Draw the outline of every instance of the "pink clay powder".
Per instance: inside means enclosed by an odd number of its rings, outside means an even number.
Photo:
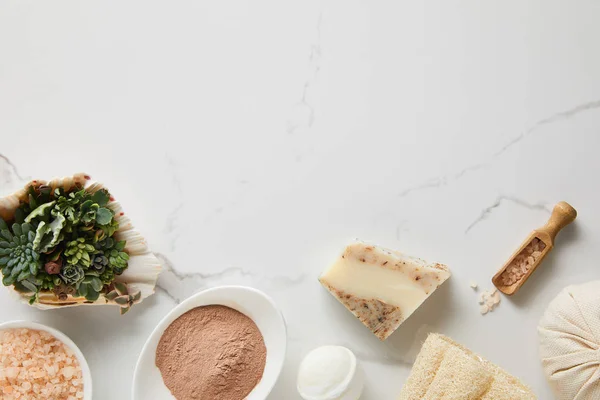
[[[165,331],[159,342],[156,352],[156,364],[162,375],[165,384],[177,400],[242,400],[249,394],[262,378],[266,360],[266,349],[263,337],[255,323],[247,316],[229,307],[218,305],[211,305],[192,309],[175,320]]]

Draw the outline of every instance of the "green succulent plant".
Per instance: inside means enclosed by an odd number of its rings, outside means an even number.
[[[30,185],[30,186],[26,188],[26,195],[27,201],[21,203],[15,211],[14,222],[21,224],[25,222],[25,218],[40,206],[52,201],[51,194],[51,188],[44,185],[35,187]],[[43,208],[38,212],[47,218],[47,209]],[[29,222],[35,227],[37,226],[37,221],[35,220]]]
[[[59,214],[64,215],[67,220],[67,225],[70,232],[72,226],[79,223],[79,217],[78,206],[85,196],[85,191],[82,190],[65,195],[62,189],[57,188],[54,193],[54,195],[57,199],[56,204],[51,213],[55,217]]]
[[[74,265],[79,264],[86,268],[90,266],[92,257],[96,250],[92,244],[86,243],[86,238],[81,237],[68,242],[67,242],[64,254],[66,257],[68,263]]]
[[[14,223],[11,230],[3,219],[0,218],[0,266],[3,276],[3,284],[7,286],[23,281],[31,276],[35,276],[40,269],[41,263],[40,254],[35,251],[33,247],[33,243],[35,236],[32,226],[27,223],[20,224]]]
[[[84,279],[85,275],[85,271],[80,265],[67,264],[62,267],[62,270],[60,276],[66,284],[77,288],[80,282]]]
[[[50,197],[50,188],[44,185],[36,187],[30,185],[27,189],[27,201],[21,204],[18,208],[15,213],[15,219],[14,217],[16,223],[23,223],[25,219],[30,213],[41,205],[51,201]],[[35,226],[35,222],[32,224]]]
[[[104,237],[109,237],[113,236],[115,232],[119,229],[119,223],[113,218],[109,224],[98,226],[100,233],[101,231]]]
[[[79,186],[66,191],[62,188],[53,189],[45,185],[30,185],[26,190],[26,198],[16,210],[11,225],[0,219],[0,267],[5,285],[13,285],[15,290],[32,294],[29,302],[36,302],[41,291],[52,292],[61,300],[66,300],[69,295],[85,297],[89,301],[95,301],[102,295],[111,297],[114,303],[120,305],[122,314],[142,298],[140,293],[130,293],[124,284],[114,284],[116,276],[122,274],[128,266],[129,256],[125,251],[126,241],[115,241],[113,236],[119,227],[113,211],[107,206],[111,199],[109,192],[103,189],[91,193]]]
[[[80,283],[77,291],[78,295],[84,297],[90,301],[96,301],[99,297],[102,290],[104,286],[97,273],[95,272],[88,272]]]
[[[87,225],[94,223],[101,225],[106,225],[111,223],[114,215],[113,211],[105,207],[110,199],[110,195],[107,191],[102,189],[97,191],[93,194],[85,196],[85,201],[81,202],[79,214],[82,222]]]
[[[108,257],[105,256],[104,253],[100,252],[101,253],[94,254],[94,256],[92,260],[92,265],[90,265],[90,269],[92,269],[96,271],[96,272],[100,274],[104,272],[108,266],[109,264]]]
[[[81,221],[85,224],[90,224],[96,221],[101,225],[109,223],[112,218],[112,214],[110,210],[101,207],[96,203],[91,200],[86,200],[81,206]]]
[[[109,261],[114,270],[117,275],[121,274],[127,267],[128,265],[129,256],[126,252],[122,251],[125,245],[125,242],[119,242],[108,254]]]
[[[94,245],[96,249],[96,250],[104,252],[109,251],[114,247],[116,242],[115,241],[112,237],[107,237],[103,236],[103,232],[97,236],[100,236],[99,241],[98,239]]]
[[[93,256],[91,265],[90,266],[90,270],[93,270],[99,274],[102,274],[106,269],[109,265],[109,259],[102,253],[104,252],[99,252]]]
[[[58,199],[52,213],[55,216],[62,213],[67,219],[69,227],[82,223],[85,225],[95,224],[102,225],[107,225],[112,222],[114,214],[111,210],[105,207],[110,199],[110,194],[104,189],[99,190],[92,194],[83,189],[67,194],[61,189],[56,189],[54,195]]]
[[[99,277],[104,284],[107,285],[113,282],[116,276],[117,276],[112,268],[108,268],[103,271],[105,272],[100,273]]]
[[[132,306],[137,303],[141,300],[141,291],[134,292],[125,284],[121,282],[114,282],[114,288],[105,295],[105,297],[109,302],[113,302],[121,307],[121,315],[122,315],[129,311]]]
[[[16,282],[13,284],[16,290],[23,293],[33,293],[33,297],[36,298],[44,282],[39,276],[30,275],[26,279]]]
[[[48,291],[52,290],[57,286],[64,284],[58,274],[54,275],[49,274],[45,272],[42,272],[38,273],[37,278],[38,278],[42,281],[40,285],[40,290],[48,290]]]
[[[123,251],[126,245],[126,241],[122,241],[116,242],[110,237],[100,241],[95,244],[95,248],[99,251],[103,252],[107,257],[109,261],[111,267],[115,270],[115,274],[119,275],[127,268],[129,257],[127,253]]]
[[[27,223],[31,223],[34,219],[38,219],[44,221],[48,221],[52,209],[56,203],[56,201],[52,201],[41,205],[36,208],[23,220]]]
[[[48,223],[41,221],[37,227],[33,245],[34,250],[41,253],[45,253],[57,246],[59,242],[63,240],[64,236],[61,232],[65,225],[66,221],[65,217],[61,214],[58,214],[52,222]]]

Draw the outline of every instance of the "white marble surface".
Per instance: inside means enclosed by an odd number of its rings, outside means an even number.
[[[295,377],[301,357],[316,345],[339,344],[352,348],[363,362],[367,377],[366,400],[393,400],[398,394],[426,332],[444,332],[525,380],[543,400],[552,398],[538,362],[536,324],[547,304],[563,286],[600,278],[595,252],[600,244],[600,193],[597,189],[600,136],[600,57],[598,50],[600,8],[596,0],[548,0],[302,1],[55,1],[8,0],[0,3],[0,193],[6,193],[30,177],[44,178],[84,171],[108,185],[166,265],[157,294],[122,318],[111,308],[40,312],[16,303],[0,290],[0,320],[23,318],[46,322],[66,332],[83,348],[93,370],[96,399],[129,398],[133,370],[140,348],[158,321],[179,301],[199,289],[225,284],[246,284],[265,290],[280,304],[289,325],[289,351],[284,372],[269,400],[297,400]],[[319,286],[316,277],[355,236],[451,266],[454,276],[386,342],[381,343]],[[504,300],[494,313],[482,318],[469,279],[489,288],[491,276],[530,230],[544,223],[554,202],[569,200],[579,211],[579,219],[561,234],[553,254],[516,297]]]

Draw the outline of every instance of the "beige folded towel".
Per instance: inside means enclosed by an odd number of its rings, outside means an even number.
[[[532,391],[517,379],[493,364],[453,341],[449,338],[439,334],[430,334],[423,346],[416,360],[411,373],[400,395],[399,400],[537,400]]]

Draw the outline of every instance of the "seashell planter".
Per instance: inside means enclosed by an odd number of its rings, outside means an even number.
[[[40,291],[34,303],[30,302],[33,292],[28,293],[15,290],[13,286],[6,286],[21,302],[26,303],[43,310],[83,305],[98,305],[111,304],[123,307],[123,298],[131,294],[130,299],[136,304],[154,293],[156,284],[161,268],[161,264],[159,260],[149,249],[145,240],[134,227],[130,220],[124,213],[120,203],[111,197],[105,206],[114,212],[114,219],[120,224],[112,237],[118,241],[125,240],[126,244],[123,251],[129,255],[128,266],[121,275],[116,275],[114,281],[116,289],[111,295],[103,292],[96,301],[91,301],[75,294],[64,295],[60,298],[52,291]],[[30,187],[37,188],[41,186],[50,186],[52,193],[57,187],[68,191],[74,188],[83,189],[92,194],[102,189],[106,189],[102,184],[91,180],[88,175],[81,173],[68,177],[54,179],[49,182],[41,180],[34,180],[26,184],[24,188],[10,195],[0,199],[0,217],[8,222],[14,219],[15,213],[21,204],[28,202]]]

